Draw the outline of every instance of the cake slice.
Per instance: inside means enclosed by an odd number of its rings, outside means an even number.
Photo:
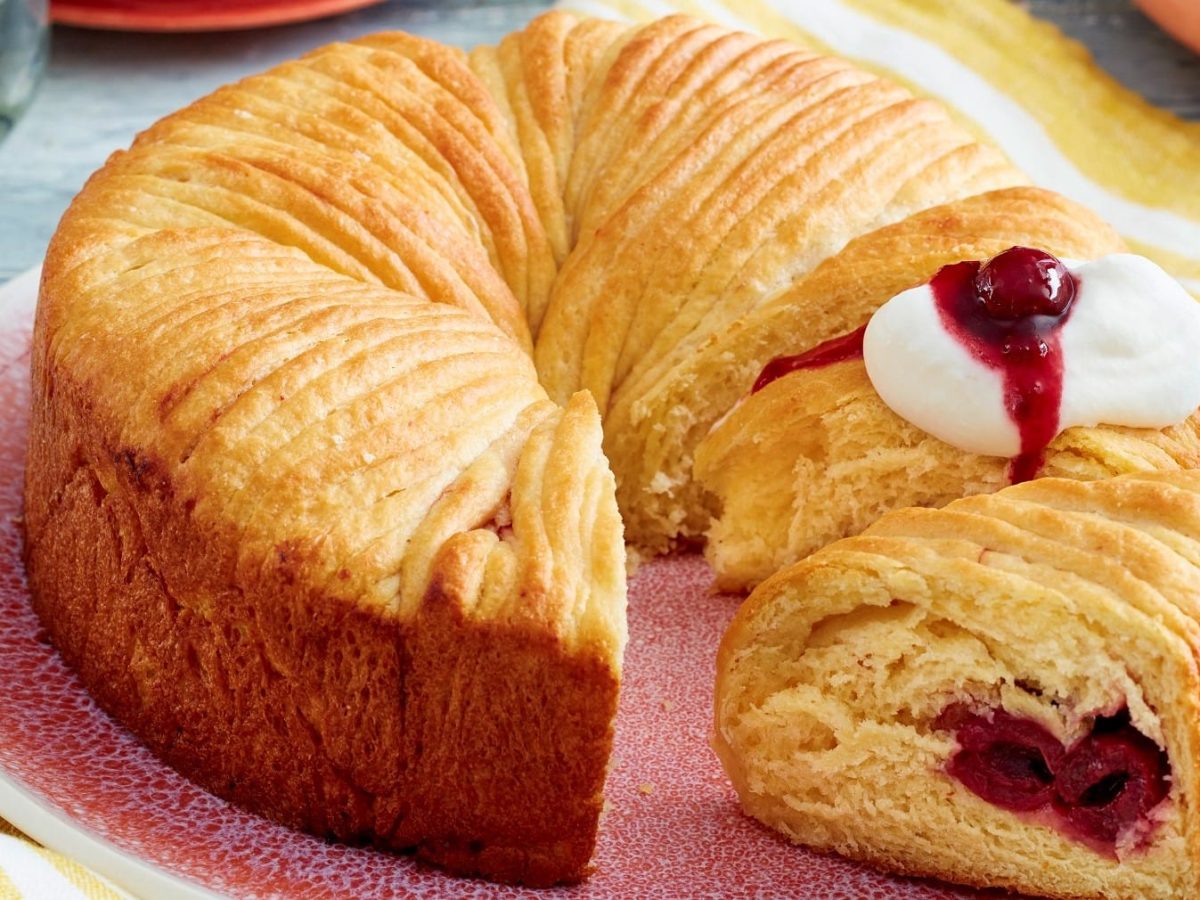
[[[765,581],[742,607],[721,643],[716,689],[715,746],[747,812],[801,844],[867,861],[895,871],[1054,897],[1160,898],[1197,896],[1200,886],[1196,767],[1200,695],[1197,653],[1200,631],[1200,472],[1121,477],[1098,482],[1042,479],[933,510],[909,509],[887,515],[863,535],[834,544]]]
[[[694,473],[716,511],[705,550],[723,590],[746,589],[833,540],[859,533],[884,513],[909,506],[934,507],[1037,477],[1102,478],[1139,472],[1191,469],[1200,464],[1200,370],[1194,365],[1194,348],[1200,340],[1200,308],[1178,282],[1148,259],[1118,251],[1066,262],[1044,248],[1063,254],[1070,231],[1032,227],[1033,246],[1012,244],[1025,224],[1020,217],[995,220],[987,238],[967,238],[950,220],[928,215],[925,228],[894,228],[893,266],[903,287],[882,298],[850,271],[842,272],[845,324],[799,353],[774,357],[745,386],[741,401],[696,445]],[[1000,213],[1004,191],[976,200]],[[998,240],[1001,246],[974,257],[963,250]],[[870,235],[860,240],[866,248],[879,241]]]

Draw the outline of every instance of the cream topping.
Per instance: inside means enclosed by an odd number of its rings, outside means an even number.
[[[1200,305],[1174,279],[1149,259],[1131,254],[1115,254],[1090,262],[1063,261],[1077,281],[1076,299],[1058,330],[1062,367],[1062,389],[1058,429],[1102,424],[1154,428],[1180,423],[1200,405]],[[900,416],[925,431],[967,452],[1015,458],[1022,450],[1020,430],[1007,409],[1003,374],[977,357],[945,324],[929,283],[898,294],[879,309],[868,324],[864,340],[864,358],[869,378],[884,402]]]

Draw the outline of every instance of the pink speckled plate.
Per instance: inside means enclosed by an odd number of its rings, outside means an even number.
[[[709,570],[697,556],[662,560],[645,566],[631,583],[629,643],[613,767],[593,878],[577,888],[535,892],[452,878],[400,856],[332,844],[284,829],[214,798],[163,766],[129,734],[98,710],[43,637],[29,606],[20,557],[20,499],[28,400],[28,350],[37,273],[29,273],[0,290],[0,638],[0,815],[52,848],[74,856],[134,892],[150,897],[205,897],[211,892],[245,897],[537,897],[542,898],[776,896],[890,900],[980,896],[970,891],[885,876],[843,860],[818,856],[793,847],[742,815],[708,743],[713,658],[718,639],[736,606],[736,598],[711,594]]]

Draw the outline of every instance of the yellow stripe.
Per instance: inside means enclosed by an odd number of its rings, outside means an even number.
[[[36,852],[56,869],[73,887],[90,900],[121,900],[121,896],[89,870],[79,864],[45,848],[37,847]]]
[[[633,0],[600,0],[604,6],[611,8],[615,14],[622,16],[636,22],[646,22],[656,17],[641,4]],[[571,9],[571,3],[566,3],[565,8]]]
[[[117,892],[106,882],[85,867],[55,852],[38,845],[5,820],[0,819],[0,834],[17,838],[31,845],[34,851],[51,865],[82,895],[92,900],[121,900],[126,896]],[[5,873],[0,858],[0,900],[22,900],[21,896]]]
[[[6,874],[2,866],[0,866],[0,900],[23,900],[22,896],[18,891],[15,886]]]
[[[1200,283],[1200,260],[1188,258],[1154,246],[1126,237],[1124,239],[1131,252],[1148,257],[1174,276],[1179,279],[1187,279],[1194,283]],[[1200,300],[1200,292],[1193,290],[1191,292]]]
[[[1200,281],[1200,259],[1193,259],[1126,237],[1125,240],[1132,252],[1149,257],[1166,270],[1172,273],[1174,277]]]
[[[1085,48],[1008,0],[842,0],[846,5],[932,42],[1027,109],[1080,172],[1128,199],[1200,220],[1200,124],[1184,122],[1119,85],[1096,65]]]

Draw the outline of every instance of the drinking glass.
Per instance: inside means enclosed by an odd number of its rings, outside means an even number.
[[[8,133],[31,99],[44,67],[47,54],[49,29],[47,0],[0,0],[0,141]]]

